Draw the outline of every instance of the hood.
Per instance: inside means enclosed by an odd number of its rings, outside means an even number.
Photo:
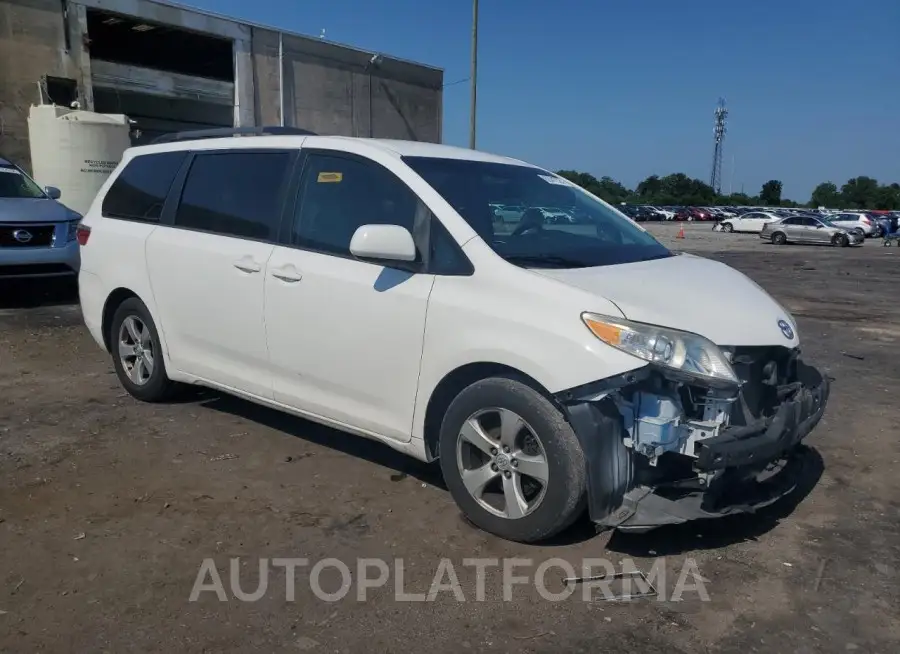
[[[765,291],[742,273],[721,263],[690,255],[677,255],[668,258],[620,265],[578,269],[537,269],[532,271],[604,298],[616,304],[628,320],[677,329],[702,335],[720,346],[778,346],[794,347],[799,344],[796,325],[789,313]],[[779,321],[787,321],[793,333],[790,339],[782,331]]]
[[[62,204],[53,200],[45,198],[0,198],[0,223],[60,222],[79,219],[81,216]]]

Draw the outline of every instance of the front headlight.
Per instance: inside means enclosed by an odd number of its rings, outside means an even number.
[[[689,375],[715,381],[739,383],[737,376],[720,348],[709,340],[696,334],[584,312],[581,317],[585,324],[597,338],[609,345],[648,362],[664,366]]]

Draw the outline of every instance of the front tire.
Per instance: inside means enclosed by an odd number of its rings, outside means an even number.
[[[584,455],[577,437],[563,415],[544,395],[517,378],[495,377],[475,382],[460,393],[452,402],[443,419],[440,436],[440,463],[445,481],[454,499],[466,517],[479,528],[506,539],[521,542],[535,542],[551,537],[571,525],[584,512],[586,497],[586,469]]]
[[[115,370],[120,382],[127,392],[137,399],[146,402],[160,402],[170,397],[176,386],[167,376],[159,336],[154,322],[146,306],[135,296],[121,303],[114,314],[110,330],[110,341]]]
[[[832,245],[839,247],[845,247],[849,246],[849,239],[846,235],[842,234],[836,234],[832,240]]]
[[[787,242],[786,235],[780,232],[777,232],[772,235],[771,239],[773,244],[779,245],[783,245]]]

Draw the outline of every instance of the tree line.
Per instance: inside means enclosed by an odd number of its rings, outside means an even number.
[[[753,196],[742,193],[720,195],[707,183],[680,173],[663,176],[652,175],[639,183],[635,189],[629,189],[611,177],[605,176],[598,179],[591,174],[570,170],[561,170],[557,173],[611,204],[625,203],[658,206],[744,206],[823,207],[841,209],[871,209],[900,210],[900,183],[881,185],[875,179],[865,176],[850,179],[839,188],[834,182],[824,182],[815,187],[808,202],[803,204],[782,197],[782,181],[770,180],[763,184],[758,195]]]

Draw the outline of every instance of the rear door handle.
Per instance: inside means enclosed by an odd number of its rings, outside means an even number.
[[[303,278],[301,274],[293,265],[289,264],[278,268],[276,268],[271,271],[272,276],[285,282],[293,283],[298,282]]]
[[[250,257],[245,257],[233,263],[235,268],[248,273],[257,273],[261,271],[261,265],[257,263]]]

